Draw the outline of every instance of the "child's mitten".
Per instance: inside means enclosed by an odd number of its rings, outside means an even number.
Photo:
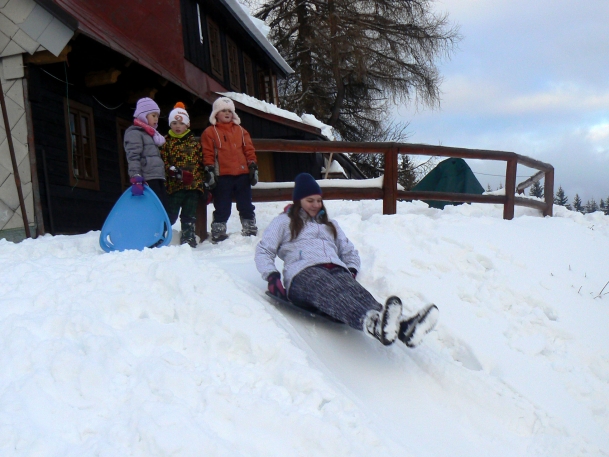
[[[274,272],[269,275],[267,279],[268,283],[268,289],[271,294],[275,296],[283,299],[287,299],[285,290],[283,285],[281,281],[280,272]]]
[[[131,188],[132,195],[137,196],[142,196],[144,192],[144,186],[143,188],[144,181],[142,176],[138,175],[135,175],[129,179],[132,185]]]
[[[215,170],[214,166],[207,166],[205,169],[205,184],[207,188],[211,190],[212,189],[216,186],[216,182],[214,172]]]

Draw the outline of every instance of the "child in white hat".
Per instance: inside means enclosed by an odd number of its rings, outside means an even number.
[[[227,222],[230,217],[233,197],[235,199],[241,222],[243,236],[257,236],[257,229],[251,187],[258,182],[258,170],[256,154],[249,133],[240,126],[241,121],[236,113],[233,101],[226,97],[221,97],[214,102],[209,120],[212,125],[205,129],[201,137],[205,166],[209,172],[210,180],[216,180],[216,186],[212,193],[214,197],[214,206],[213,221],[211,226],[212,236],[212,242],[219,242],[228,238],[227,231]]]

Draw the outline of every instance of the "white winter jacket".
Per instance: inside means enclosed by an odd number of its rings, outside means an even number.
[[[290,219],[287,213],[283,213],[274,219],[264,232],[261,240],[256,247],[255,260],[256,266],[265,281],[271,273],[276,272],[275,259],[277,257],[284,261],[283,280],[285,288],[288,292],[291,281],[298,273],[311,266],[321,264],[332,263],[347,268],[360,269],[360,260],[358,252],[341,229],[335,220],[331,220],[337,231],[336,240],[331,230],[327,225],[318,222],[301,209],[300,214],[304,222],[303,229],[295,240],[290,240]]]

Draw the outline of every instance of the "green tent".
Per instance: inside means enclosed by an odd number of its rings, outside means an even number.
[[[441,162],[412,189],[414,191],[429,191],[478,194],[482,194],[484,189],[475,176],[470,168],[464,160],[459,158],[450,158]],[[462,203],[430,200],[432,201],[424,201],[431,207],[442,209],[449,204],[458,205]]]

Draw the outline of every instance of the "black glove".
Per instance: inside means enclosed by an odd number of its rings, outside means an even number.
[[[258,167],[256,163],[252,162],[253,163],[250,163],[248,167],[249,169],[249,174],[250,182],[251,186],[255,186],[258,182]]]
[[[281,277],[279,272],[274,272],[269,275],[267,279],[268,283],[268,289],[271,294],[275,296],[283,299],[287,299],[286,292],[283,285],[281,281]]]
[[[210,190],[211,190],[216,187],[215,171],[215,167],[213,166],[207,166],[205,169],[204,177],[205,181],[205,186]]]
[[[351,274],[354,280],[355,278],[356,280],[357,273],[358,275],[358,271],[354,268],[348,268],[348,269]]]

